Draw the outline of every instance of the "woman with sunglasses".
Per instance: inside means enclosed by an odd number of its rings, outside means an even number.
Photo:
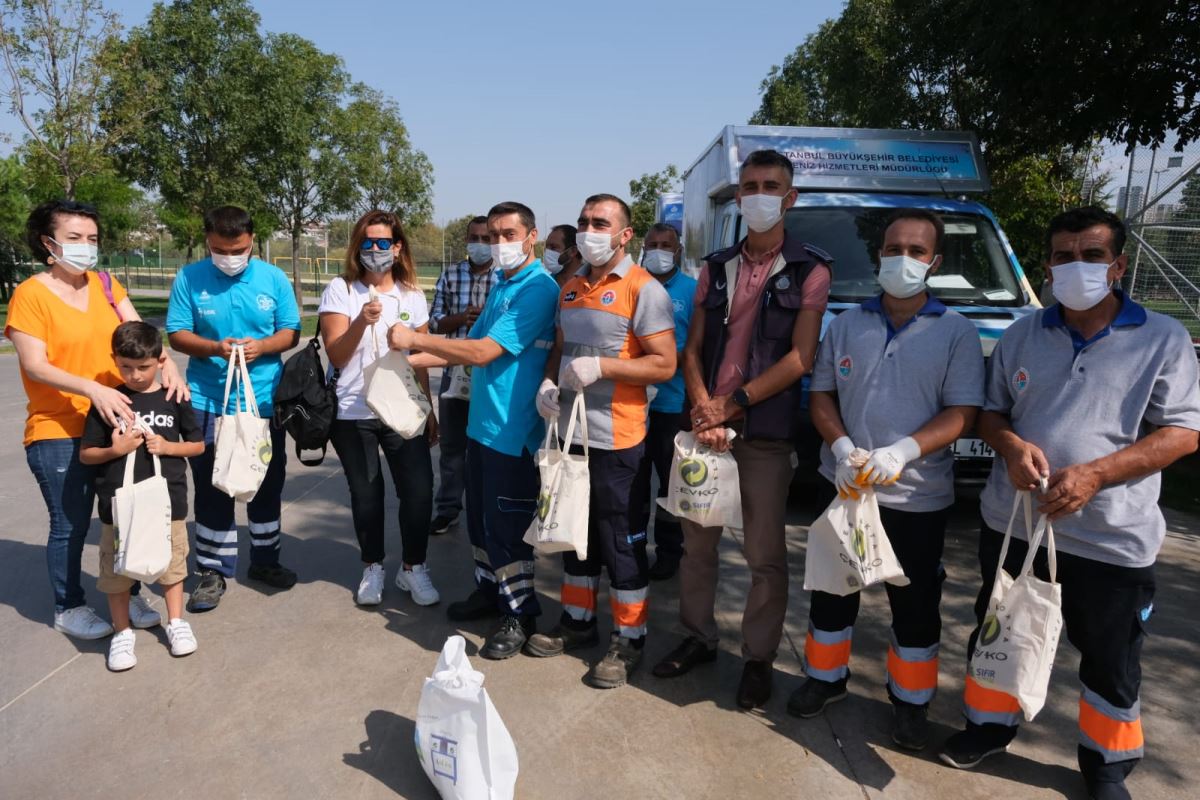
[[[366,404],[365,369],[387,351],[388,328],[398,323],[424,333],[428,327],[428,310],[424,294],[419,288],[413,259],[398,215],[378,210],[367,213],[356,224],[351,235],[342,276],[334,279],[325,290],[318,312],[322,337],[332,369],[337,370],[338,417],[331,430],[331,442],[340,459],[349,485],[353,520],[365,569],[355,597],[360,606],[380,604],[384,586],[384,488],[380,452],[386,460],[398,499],[403,562],[394,582],[420,605],[435,605],[440,599],[425,563],[432,511],[433,477],[430,449],[437,439],[436,418],[429,415],[425,435],[406,440],[382,423]],[[424,392],[429,395],[428,372],[422,369],[415,371]]]
[[[35,259],[47,268],[20,283],[10,301],[5,333],[16,349],[22,382],[28,399],[24,441],[28,464],[41,490],[50,518],[46,560],[55,601],[54,628],[79,639],[98,639],[113,633],[113,627],[87,606],[80,580],[82,551],[94,507],[96,468],[79,463],[80,442],[88,409],[94,406],[110,425],[134,422],[129,397],[115,388],[123,384],[112,356],[111,335],[120,322],[141,319],[122,286],[110,275],[93,271],[98,261],[99,217],[94,207],[72,201],[55,200],[36,206],[26,222],[26,241]],[[187,387],[172,359],[163,358],[161,377],[170,399],[189,399]],[[160,624],[160,615],[138,594],[136,585],[129,612],[134,627],[145,628]]]

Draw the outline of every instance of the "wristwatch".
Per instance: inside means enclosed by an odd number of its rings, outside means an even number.
[[[740,387],[732,393],[731,398],[736,405],[744,409],[749,407],[751,403],[750,397],[743,387]]]

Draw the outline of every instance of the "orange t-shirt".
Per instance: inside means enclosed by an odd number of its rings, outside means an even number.
[[[93,271],[87,274],[89,287],[87,311],[81,311],[65,302],[35,276],[25,280],[15,290],[9,303],[6,336],[15,330],[45,342],[48,362],[73,375],[114,387],[122,384],[112,356],[111,337],[120,320],[106,298],[100,279]],[[66,393],[31,378],[22,366],[21,377],[28,400],[24,442],[26,446],[36,441],[81,437],[90,402],[86,397]],[[114,277],[112,284],[113,299],[119,304],[128,294]]]

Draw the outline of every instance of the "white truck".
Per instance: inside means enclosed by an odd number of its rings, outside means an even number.
[[[990,183],[975,135],[967,132],[754,126],[726,126],[684,174],[683,205],[684,270],[696,275],[706,254],[732,245],[746,234],[734,196],[741,162],[754,150],[773,149],[789,157],[795,170],[794,185],[800,192],[796,204],[784,217],[788,234],[828,252],[833,257],[830,302],[821,332],[833,316],[880,292],[875,276],[884,220],[898,208],[919,208],[937,212],[945,222],[946,232],[942,267],[928,282],[933,295],[970,319],[978,328],[985,358],[1005,328],[1040,305],[991,210],[966,196],[986,192]],[[959,482],[978,485],[986,478],[993,452],[978,438],[963,438],[953,445]],[[802,461],[815,461],[819,439],[810,425],[805,425],[798,446]]]

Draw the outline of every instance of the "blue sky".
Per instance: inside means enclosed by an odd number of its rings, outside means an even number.
[[[759,81],[825,19],[841,12],[841,0],[614,1],[591,4],[531,0],[515,3],[439,0],[336,0],[255,0],[265,31],[298,33],[343,58],[353,77],[385,92],[398,102],[414,143],[431,158],[435,176],[435,219],[440,222],[468,213],[483,213],[494,202],[511,199],[528,203],[537,214],[543,237],[553,223],[574,222],[584,196],[605,190],[627,198],[630,179],[673,163],[685,169],[725,123],[744,123],[757,107]],[[142,23],[154,3],[147,0],[108,0],[130,26]],[[11,118],[0,124],[5,132],[15,132]]]

